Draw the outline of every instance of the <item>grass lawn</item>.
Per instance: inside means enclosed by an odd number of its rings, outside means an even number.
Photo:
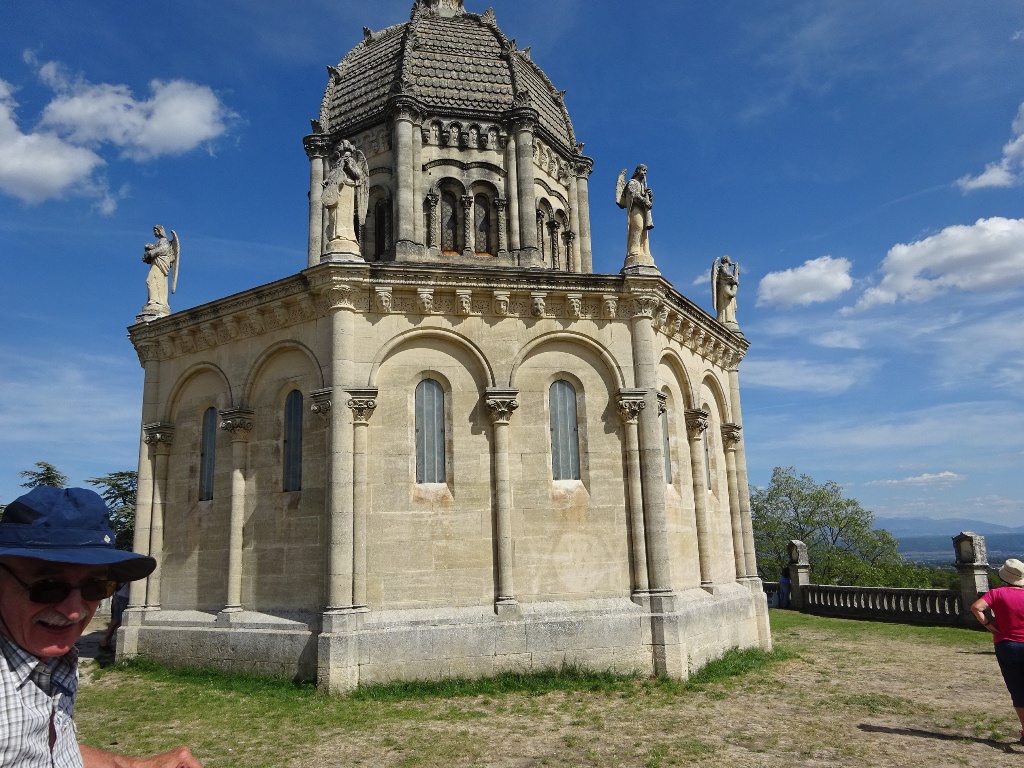
[[[325,696],[311,686],[270,679],[191,670],[173,671],[142,663],[84,671],[76,716],[81,742],[134,755],[150,754],[186,742],[208,767],[363,766],[550,766],[789,765],[1024,765],[1024,752],[1014,752],[1015,720],[995,665],[988,636],[979,632],[817,618],[786,611],[772,611],[775,652],[733,651],[683,683],[588,672],[572,668],[531,675],[510,674],[479,681],[456,680],[370,687],[345,696]]]

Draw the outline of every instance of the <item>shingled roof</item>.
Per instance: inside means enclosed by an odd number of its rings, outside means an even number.
[[[480,15],[463,11],[462,0],[416,0],[410,21],[376,32],[364,30],[365,39],[333,67],[321,108],[320,123],[325,131],[338,134],[361,129],[383,119],[394,98],[405,96],[429,113],[449,117],[495,119],[518,108],[527,107],[539,114],[539,125],[550,141],[569,153],[577,153],[575,134],[560,92],[530,58],[529,50],[521,50],[499,30],[492,10]]]

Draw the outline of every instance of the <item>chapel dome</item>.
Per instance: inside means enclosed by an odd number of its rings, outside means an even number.
[[[329,67],[330,79],[322,102],[319,123],[323,132],[336,135],[352,134],[381,122],[398,99],[410,102],[426,113],[469,119],[477,118],[496,119],[525,109],[536,113],[537,127],[551,145],[572,156],[581,153],[564,101],[564,91],[557,91],[547,75],[531,60],[529,49],[521,50],[498,29],[493,9],[480,14],[466,12],[462,0],[415,0],[410,21],[374,33],[364,27],[364,40],[345,56],[336,67]]]

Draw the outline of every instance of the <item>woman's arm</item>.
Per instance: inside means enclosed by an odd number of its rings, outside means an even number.
[[[990,606],[983,597],[975,601],[971,606],[971,610],[978,622],[994,635],[998,632],[993,615],[990,619]]]

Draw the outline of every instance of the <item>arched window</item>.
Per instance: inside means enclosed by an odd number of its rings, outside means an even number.
[[[549,393],[549,403],[552,461],[552,475],[554,480],[580,480],[580,470],[576,394],[575,389],[568,381],[558,380],[551,385]]]
[[[283,490],[287,492],[300,490],[302,479],[302,437],[303,415],[303,396],[299,390],[293,390],[288,395],[285,402],[284,419],[283,454]]]
[[[388,199],[379,199],[374,208],[374,257],[379,259],[383,255],[392,247],[391,239],[392,201]]]
[[[445,432],[444,393],[442,385],[433,379],[425,379],[416,386],[415,397],[416,483],[444,483],[446,479],[445,456]]]
[[[662,428],[664,463],[665,480],[667,484],[672,484],[673,479],[669,432],[668,415],[667,411],[663,411],[660,416]]]
[[[440,206],[441,252],[452,254],[461,253],[458,214],[459,203],[455,195],[451,191],[442,192]]]
[[[199,493],[199,501],[213,500],[216,440],[218,424],[218,413],[216,408],[211,407],[205,410],[203,418],[200,454]]]
[[[491,237],[491,202],[485,194],[477,194],[474,199],[475,253],[483,255],[489,255],[495,253]]]

